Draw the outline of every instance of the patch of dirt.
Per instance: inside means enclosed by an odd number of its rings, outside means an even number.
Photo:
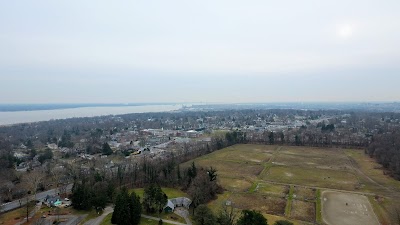
[[[324,191],[322,194],[322,214],[324,222],[330,225],[352,225],[356,224],[369,225],[375,225],[379,224],[378,220],[367,197],[362,195],[348,193],[344,193],[329,191]]]

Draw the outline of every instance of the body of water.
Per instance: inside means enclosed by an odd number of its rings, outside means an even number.
[[[158,112],[164,112],[177,110],[181,109],[184,105],[146,105],[142,106],[129,106],[107,107],[88,107],[65,109],[30,111],[3,112],[0,112],[0,125],[9,125],[21,123],[28,123],[33,122],[48,121],[54,119],[62,119],[82,117],[91,117],[109,115],[117,115],[133,113]]]

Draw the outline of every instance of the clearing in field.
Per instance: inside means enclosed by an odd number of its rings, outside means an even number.
[[[351,165],[346,155],[345,155],[339,150],[333,151],[335,152],[324,150],[320,150],[319,154],[313,149],[309,151],[303,149],[295,148],[289,151],[285,150],[281,151],[278,156],[274,160],[274,164],[278,165],[282,165],[296,167],[305,167],[319,169],[345,170],[352,170]]]
[[[261,182],[255,185],[253,192],[265,195],[271,195],[279,197],[284,197],[288,194],[289,190],[289,186],[285,185],[279,185]]]
[[[348,172],[342,171],[322,169],[318,169],[297,167],[274,166],[261,178],[265,180],[278,182],[283,183],[303,185],[314,187],[319,187],[339,189],[348,190],[355,190],[358,185],[358,181],[357,177],[353,174]]]
[[[330,225],[352,225],[356,224],[369,225],[379,225],[378,220],[367,197],[362,195],[346,193],[342,193],[330,191],[324,191],[322,194],[322,214],[324,222]]]
[[[221,177],[220,179],[219,177],[219,182],[225,190],[232,192],[246,192],[251,188],[252,184],[252,183],[243,179],[235,179],[231,178]]]

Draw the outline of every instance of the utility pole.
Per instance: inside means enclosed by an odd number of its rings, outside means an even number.
[[[29,196],[31,193],[31,191],[28,191],[26,199],[26,219],[28,223],[29,221]]]

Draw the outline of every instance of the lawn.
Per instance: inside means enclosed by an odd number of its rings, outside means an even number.
[[[188,197],[188,195],[184,192],[178,189],[170,188],[162,188],[162,190],[168,197],[169,198],[186,197]],[[133,192],[133,191],[138,195],[139,195],[142,200],[143,198],[144,192],[144,188],[134,188],[136,189],[131,189],[128,191]]]
[[[26,217],[26,206],[21,207],[23,208],[16,209],[12,211],[7,212],[3,214],[0,214],[0,224],[5,225],[13,225],[21,220]],[[30,204],[28,210],[29,212],[34,209],[34,204]]]

